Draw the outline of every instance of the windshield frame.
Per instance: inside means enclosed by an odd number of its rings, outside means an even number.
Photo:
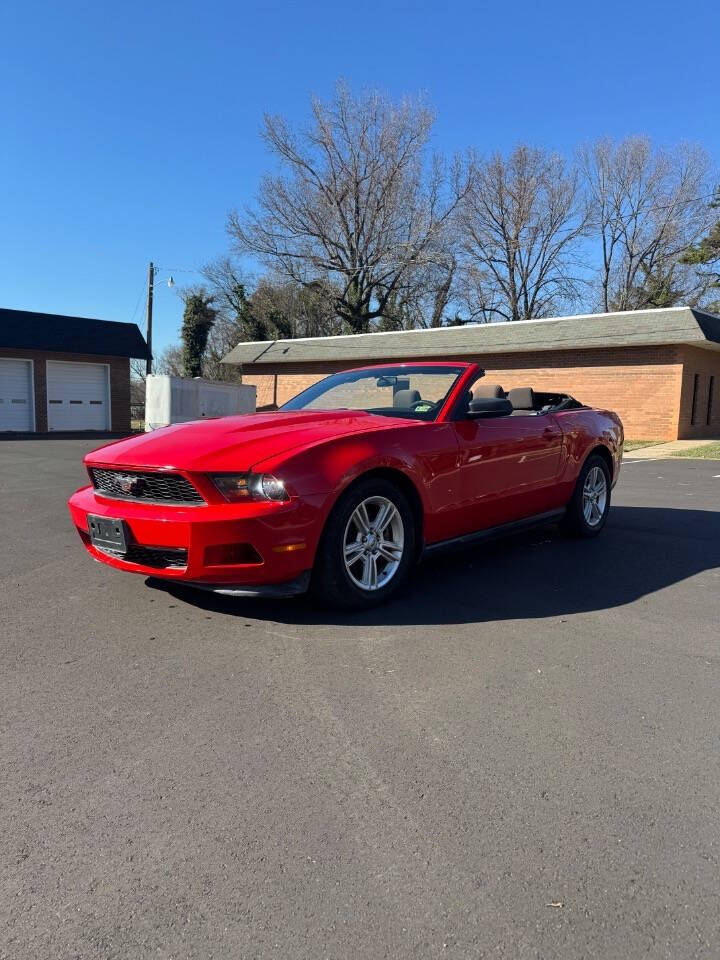
[[[427,361],[415,363],[405,362],[347,369],[326,376],[301,392],[278,408],[279,412],[288,412],[304,410],[322,412],[334,412],[341,410],[399,419],[407,419],[422,422],[436,422],[452,400],[461,381],[465,380],[469,370],[476,366],[465,362],[437,362]],[[456,374],[445,394],[435,405],[433,410],[428,412],[394,411],[390,408],[369,408],[309,407],[297,405],[299,401],[311,402],[320,397],[329,390],[328,381],[333,380],[347,383],[366,378],[400,376],[415,373],[439,374],[444,372]]]

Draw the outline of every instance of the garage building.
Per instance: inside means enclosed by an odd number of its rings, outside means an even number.
[[[223,360],[241,365],[243,382],[256,384],[258,408],[279,405],[325,375],[346,368],[390,361],[446,359],[474,360],[486,369],[487,377],[507,389],[520,386],[569,393],[585,404],[616,410],[623,420],[627,436],[637,440],[720,437],[720,318],[686,307],[564,317],[509,323],[484,324],[421,330],[239,344]]]
[[[0,431],[32,432],[93,431],[130,432],[130,358],[147,359],[147,345],[137,325],[0,308]]]

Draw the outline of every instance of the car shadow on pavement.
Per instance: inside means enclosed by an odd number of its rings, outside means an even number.
[[[521,535],[425,561],[417,568],[400,597],[384,605],[364,611],[344,611],[325,608],[310,597],[269,601],[226,597],[158,580],[147,580],[147,584],[201,609],[242,618],[294,624],[393,626],[466,623],[511,619],[548,618],[621,606],[704,571],[720,567],[720,512],[661,508],[613,506],[606,529],[598,539],[578,540],[565,537],[557,526],[542,527]]]

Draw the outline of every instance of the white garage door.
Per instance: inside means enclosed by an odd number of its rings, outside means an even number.
[[[0,358],[0,431],[34,431],[32,384],[31,361],[16,359]]]
[[[48,430],[106,430],[110,429],[108,367],[102,364],[71,362],[47,361],[47,368]]]

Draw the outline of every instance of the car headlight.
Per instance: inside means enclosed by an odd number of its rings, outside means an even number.
[[[245,500],[262,500],[281,501],[288,500],[289,496],[282,480],[268,474],[238,473],[224,473],[222,474],[211,474],[210,478],[214,485],[223,497],[230,502],[239,502]]]

